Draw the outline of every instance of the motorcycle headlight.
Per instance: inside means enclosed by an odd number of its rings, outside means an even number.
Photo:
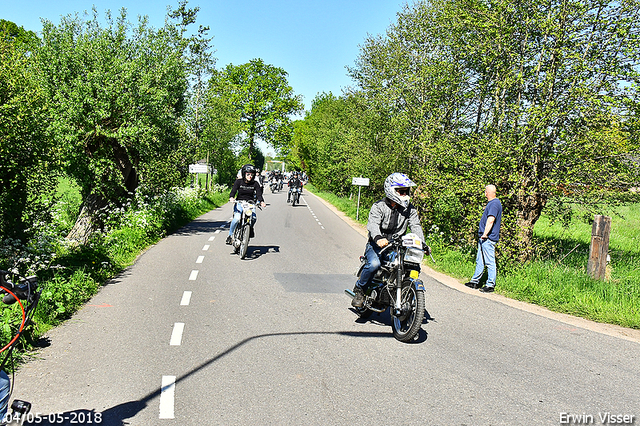
[[[419,264],[422,262],[424,255],[424,251],[420,249],[412,247],[406,249],[406,251],[404,257],[404,261],[407,262]]]
[[[246,208],[242,211],[246,214],[244,215],[251,216],[252,214],[252,210],[250,208]]]

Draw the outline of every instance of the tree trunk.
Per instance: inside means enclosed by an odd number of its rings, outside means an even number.
[[[527,193],[521,189],[516,198],[517,201],[515,247],[518,249],[517,258],[520,262],[525,262],[531,259],[535,251],[533,243],[533,229],[535,224],[539,218],[544,207],[547,201],[547,197],[539,193]]]
[[[100,225],[96,219],[96,215],[99,210],[107,205],[109,203],[103,197],[95,194],[91,194],[83,201],[79,215],[72,229],[68,234],[67,239],[81,245],[87,244],[92,234],[98,229]]]

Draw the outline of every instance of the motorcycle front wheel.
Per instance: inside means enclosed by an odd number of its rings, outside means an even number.
[[[392,324],[393,334],[396,339],[403,342],[410,342],[417,334],[421,327],[424,316],[425,304],[425,298],[424,291],[415,289],[414,285],[410,282],[404,282],[402,292],[402,311],[399,316],[392,315],[393,320]]]
[[[250,225],[247,223],[242,226],[242,235],[241,242],[239,250],[239,252],[241,259],[244,259],[247,251],[250,234]]]

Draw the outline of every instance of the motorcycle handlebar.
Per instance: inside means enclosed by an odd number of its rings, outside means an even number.
[[[381,249],[380,254],[384,253],[385,251],[393,247],[396,247],[402,244],[402,236],[396,235],[394,235],[389,238],[389,244]],[[426,243],[422,242],[422,249],[427,255],[431,256],[431,248]]]

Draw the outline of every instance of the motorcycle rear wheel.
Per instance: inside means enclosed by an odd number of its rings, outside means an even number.
[[[408,342],[414,339],[421,327],[424,316],[425,304],[425,298],[424,291],[418,290],[414,287],[413,283],[405,281],[403,284],[402,299],[403,313],[399,316],[392,315],[392,324],[393,334],[396,339],[403,342]]]
[[[243,225],[242,230],[242,235],[241,242],[239,250],[239,254],[242,260],[243,259],[244,259],[246,255],[247,251],[250,233],[250,226],[248,223]]]

